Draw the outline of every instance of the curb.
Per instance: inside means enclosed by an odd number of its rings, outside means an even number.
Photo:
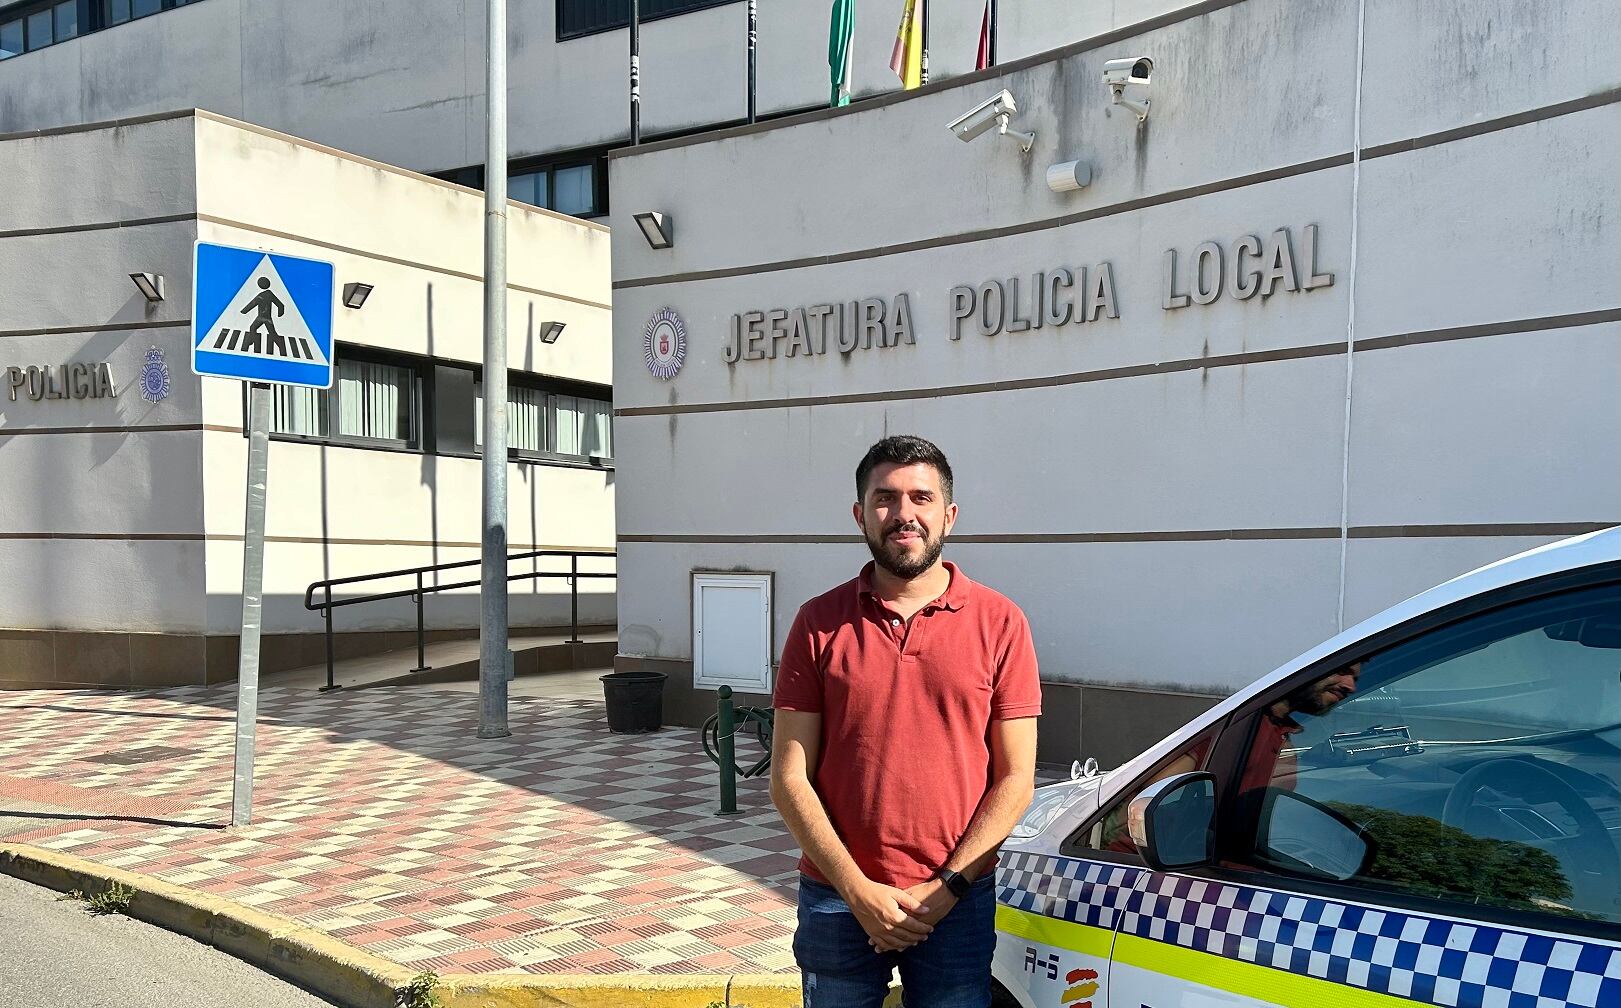
[[[100,893],[116,883],[137,893],[126,915],[196,940],[349,1008],[397,1008],[401,993],[416,975],[411,968],[350,945],[297,921],[149,876],[101,865],[78,857],[25,844],[0,844],[0,872],[60,892]],[[716,1003],[729,1008],[798,1008],[800,999],[798,976],[777,974],[597,975],[461,974],[442,974],[434,990],[444,1008],[705,1008]]]

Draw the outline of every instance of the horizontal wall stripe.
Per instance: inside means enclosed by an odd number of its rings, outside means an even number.
[[[197,423],[165,424],[105,426],[49,427],[0,428],[0,437],[36,435],[147,433],[156,432],[199,432],[209,430],[241,432],[241,428],[235,428]]]
[[[913,400],[1034,389],[1276,361],[1345,354],[1345,343],[1338,343],[1159,362],[1058,375],[959,385],[846,394],[732,402],[712,402],[653,407],[629,407],[615,410],[615,415],[624,417],[655,416]]]
[[[1580,327],[1621,321],[1621,308],[1456,327],[1399,334],[1356,341],[1354,347],[1359,352],[1380,350],[1434,343]]]
[[[1047,376],[949,386],[731,402],[710,402],[615,409],[615,417],[644,417],[901,401],[1035,389],[1309,358],[1343,355],[1347,350],[1344,341],[1273,350],[1200,357]],[[1558,329],[1621,321],[1621,308],[1407,333],[1357,341],[1353,348],[1358,352],[1369,352],[1416,345]]]
[[[1351,164],[1351,154],[1347,152],[1316,160],[1124,201],[1056,217],[860,250],[743,266],[615,281],[612,287],[617,290],[749,275],[858,261],[1039,232],[1249,186]]]
[[[1422,149],[1593,109],[1621,101],[1621,86],[1579,98],[1455,128],[1405,140],[1363,148],[1361,157],[1366,160]]]
[[[1347,152],[1307,162],[1147,196],[1051,218],[885,246],[796,259],[615,281],[615,290],[751,275],[856,261],[1037,232],[1348,165],[1353,157]],[[1378,158],[1470,138],[1621,102],[1621,87],[1449,130],[1363,149],[1362,158]],[[766,124],[773,129],[782,124]]]
[[[142,321],[138,322],[108,323],[13,330],[0,330],[0,338],[48,335],[138,331],[152,329],[189,327],[192,321],[188,319]]]
[[[392,256],[248,223],[206,214],[198,214],[198,220],[287,240],[383,262],[420,269],[481,283],[483,279],[482,275]],[[556,292],[509,283],[507,288],[600,309],[611,310],[612,305]]]
[[[193,219],[193,213],[182,213],[170,215],[96,222],[73,225],[20,229],[0,231],[0,239],[49,235],[116,229],[131,228],[180,222]]]
[[[1549,536],[1566,537],[1585,534],[1621,525],[1621,519],[1608,522],[1575,522],[1551,523],[1416,525],[1368,526],[1351,526],[1348,537],[1360,539],[1416,538],[1456,538],[1520,536],[1534,537]]]
[[[997,545],[1032,544],[1094,544],[1117,543],[1312,540],[1336,540],[1341,536],[1339,527],[1299,527],[1066,533],[955,534],[949,537],[950,543]],[[1621,524],[1621,520],[1611,522],[1522,523],[1352,526],[1350,538],[1372,539],[1428,538],[1565,537],[1582,534]],[[859,535],[768,534],[758,535],[736,534],[622,534],[617,537],[620,544],[770,545],[851,545],[863,542]]]
[[[243,542],[243,534],[227,533],[173,532],[154,533],[82,532],[0,532],[0,540],[69,541],[192,542]],[[480,549],[483,543],[476,541],[403,540],[335,537],[330,538],[266,535],[265,542],[314,545],[355,545],[370,546]],[[613,547],[510,543],[508,549],[514,552],[537,550],[571,551],[594,556],[610,556]]]
[[[27,131],[0,133],[0,141],[40,138],[127,127],[142,124],[190,117],[201,110],[181,109],[89,123],[72,124]]]

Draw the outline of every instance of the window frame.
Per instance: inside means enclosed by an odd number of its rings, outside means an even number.
[[[326,419],[327,434],[311,435],[271,431],[268,437],[274,441],[422,454],[427,452],[426,432],[431,429],[426,377],[432,362],[414,355],[351,344],[335,344],[333,359],[333,385],[321,391],[321,408]],[[411,380],[408,415],[410,431],[407,439],[374,438],[342,434],[337,431],[340,390],[338,364],[343,361],[383,365],[401,368],[409,372]],[[247,401],[248,383],[244,382],[242,392],[244,437],[248,434]]]
[[[0,10],[0,23],[8,24],[15,20],[21,24],[24,37],[24,47],[12,56],[0,58],[0,62],[12,59],[61,43],[201,2],[203,0],[159,0],[159,8],[147,14],[137,15],[133,14],[120,21],[112,21],[108,7],[110,0],[38,0],[38,2],[16,4],[7,9]],[[52,40],[42,45],[30,48],[27,44],[27,18],[46,9],[51,10]],[[73,3],[75,11],[75,35],[57,38],[56,9],[65,2]]]
[[[512,389],[519,388],[542,393],[547,397],[545,425],[547,443],[556,444],[555,408],[552,403],[552,397],[563,396],[588,399],[607,403],[612,418],[612,386],[508,370],[509,400]],[[615,469],[616,456],[598,457],[549,451],[536,451],[508,447],[508,461],[540,462],[606,470]],[[474,400],[477,404],[483,400],[484,373],[482,368],[474,368]],[[475,454],[482,458],[482,423],[475,423]]]
[[[1263,709],[1298,686],[1407,641],[1494,610],[1579,589],[1621,583],[1621,561],[1611,560],[1494,589],[1425,613],[1357,641],[1306,666],[1240,705],[1225,719],[1206,766],[1217,777],[1217,865],[1166,873],[1273,891],[1322,898],[1350,904],[1384,906],[1408,912],[1470,921],[1471,920],[1621,942],[1621,925],[1523,909],[1476,904],[1388,889],[1373,891],[1360,885],[1319,880],[1233,863],[1235,850],[1243,853],[1253,837],[1253,824],[1237,824],[1237,788]],[[1163,764],[1163,760],[1114,793],[1070,835],[1083,836]],[[1068,837],[1059,852],[1063,856],[1115,862],[1148,870],[1139,857],[1085,848],[1071,850]]]
[[[564,9],[570,0],[556,0],[554,8],[556,39],[559,43],[614,31],[625,30],[629,28],[629,4],[627,0],[624,20],[616,18],[610,23],[595,28],[566,30]],[[637,20],[642,24],[736,3],[740,0],[673,0],[673,8],[653,14],[641,14]]]

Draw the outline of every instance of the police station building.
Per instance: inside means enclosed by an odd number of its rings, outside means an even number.
[[[666,670],[675,707],[711,710],[719,683],[766,695],[784,634],[800,603],[853,576],[869,556],[850,518],[855,462],[886,434],[917,433],[938,442],[953,463],[961,515],[945,555],[1022,606],[1032,622],[1045,684],[1042,758],[1119,758],[1139,751],[1192,713],[1343,628],[1441,580],[1553,539],[1621,522],[1621,98],[1614,8],[1606,3],[1248,1],[1112,5],[1130,16],[1091,38],[968,76],[848,107],[617,152],[611,164],[621,667]]]
[[[236,678],[241,601],[247,443],[244,382],[193,374],[193,329],[215,361],[262,359],[285,369],[332,369],[331,389],[276,387],[273,396],[267,494],[263,663],[268,672],[324,663],[323,616],[304,607],[313,582],[475,559],[479,557],[483,194],[212,113],[186,112],[0,136],[0,571],[0,686],[148,686],[211,683]],[[509,538],[513,550],[612,550],[614,477],[609,344],[608,230],[603,225],[513,203],[509,215]],[[407,597],[336,610],[338,657],[400,649],[399,673],[414,665],[415,610]],[[569,626],[571,597],[561,580],[513,582],[514,627]],[[433,640],[477,636],[477,591],[428,594],[424,627]],[[581,623],[611,626],[614,616],[611,580],[582,584]],[[413,588],[408,578],[335,588],[337,599]],[[427,587],[478,579],[474,568],[426,574]],[[308,338],[330,316],[329,345]],[[194,290],[194,277],[213,269],[215,285]],[[283,255],[330,264],[312,271]]]

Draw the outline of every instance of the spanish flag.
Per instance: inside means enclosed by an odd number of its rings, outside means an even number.
[[[889,66],[901,80],[903,89],[913,89],[922,85],[923,26],[924,4],[927,0],[905,0],[903,11]]]

